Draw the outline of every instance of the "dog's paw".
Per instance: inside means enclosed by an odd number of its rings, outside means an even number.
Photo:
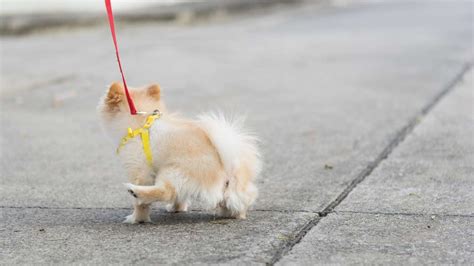
[[[151,203],[151,201],[147,201],[146,199],[141,196],[143,196],[140,192],[139,186],[134,185],[129,183],[124,183],[124,185],[127,189],[127,191],[131,196],[135,198],[137,203],[140,204],[146,204]]]
[[[233,212],[227,208],[225,207],[220,207],[220,205],[217,209],[217,216],[224,218],[228,218],[239,219],[243,220],[247,218],[247,212],[243,210],[238,212]]]
[[[141,205],[142,204],[148,204],[154,202],[147,199],[143,197],[143,191],[140,190],[140,186],[138,186],[128,183],[124,183],[124,185],[127,189],[127,191],[131,196],[135,198],[135,202]]]
[[[236,219],[240,219],[243,220],[247,219],[247,215],[246,212],[241,212],[237,214],[233,217]]]
[[[166,211],[170,213],[188,212],[188,204],[186,203],[175,203],[173,204],[168,204],[166,207]]]
[[[127,190],[131,196],[135,197],[133,198],[138,198],[138,197],[134,190],[135,189],[135,185],[134,185],[130,183],[125,183],[123,184],[127,189]]]
[[[138,223],[135,218],[133,214],[126,216],[125,221],[124,219],[123,223],[130,224],[134,224]]]
[[[124,219],[123,223],[128,224],[136,224],[151,223],[151,221],[150,217],[146,217],[141,219],[137,219],[137,217],[133,214],[126,216],[125,221]]]

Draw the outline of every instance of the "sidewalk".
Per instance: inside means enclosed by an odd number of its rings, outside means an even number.
[[[374,171],[361,182],[339,206],[316,226],[283,260],[281,264],[309,264],[315,261],[340,264],[366,264],[370,263],[391,264],[417,264],[421,262],[425,264],[472,264],[474,257],[472,241],[474,235],[473,214],[473,176],[474,148],[473,71],[471,70],[447,87],[447,95],[438,102],[432,102],[436,107],[416,119],[417,124],[403,135],[403,142],[390,152],[390,157],[380,163]]]
[[[474,234],[473,159],[474,150],[472,44],[472,11],[470,2],[403,2],[355,4],[340,8],[303,5],[256,16],[243,16],[221,23],[203,23],[192,26],[148,23],[122,26],[118,30],[123,64],[130,87],[159,82],[169,109],[193,116],[203,111],[221,109],[230,113],[247,114],[247,125],[261,137],[265,166],[258,184],[261,194],[245,221],[221,219],[193,204],[191,213],[166,214],[162,205],[156,205],[152,216],[153,224],[129,225],[120,223],[131,211],[131,199],[121,184],[127,179],[114,153],[115,143],[109,143],[100,130],[95,107],[107,84],[120,78],[107,25],[75,30],[0,38],[1,55],[0,138],[1,155],[0,202],[0,264],[98,263],[185,264],[353,264],[472,264],[474,251],[472,240]]]

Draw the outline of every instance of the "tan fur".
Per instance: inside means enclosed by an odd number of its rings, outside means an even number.
[[[168,211],[171,212],[186,212],[188,208],[187,203],[174,202],[174,203],[169,206]]]
[[[191,177],[197,181],[203,186],[207,188],[217,185],[216,184],[225,174],[218,153],[203,130],[199,128],[187,121],[181,120],[171,122],[176,124],[183,129],[169,138],[169,146],[166,147],[166,154],[168,157],[168,165],[171,166],[178,167],[186,175]]]
[[[138,198],[143,199],[141,200],[148,201],[149,198],[151,202],[156,201],[173,201],[176,197],[176,191],[173,185],[168,181],[164,181],[164,186],[159,188],[147,190],[140,190],[138,189],[134,190],[134,192]]]
[[[158,84],[154,84],[150,86],[149,86],[146,91],[147,91],[147,95],[155,99],[156,100],[160,100],[160,86]]]
[[[129,175],[130,182],[136,186],[129,185],[129,192],[137,198],[134,205],[134,213],[127,218],[127,222],[131,223],[149,221],[149,204],[154,201],[162,201],[171,203],[170,211],[185,211],[187,207],[186,199],[182,199],[176,186],[177,175],[182,177],[199,187],[199,191],[220,192],[220,202],[216,202],[216,208],[220,208],[222,214],[238,218],[245,218],[247,209],[256,197],[256,193],[252,194],[249,188],[252,184],[254,176],[251,169],[255,168],[253,164],[256,159],[248,156],[241,158],[241,166],[232,173],[227,173],[218,151],[211,141],[209,136],[195,121],[182,118],[168,113],[162,99],[160,85],[155,84],[141,89],[131,89],[130,91],[138,111],[152,112],[158,108],[163,115],[157,123],[165,126],[171,133],[160,139],[151,139],[151,143],[157,143],[157,153],[153,155],[153,167],[149,167],[144,159],[140,141],[128,144],[123,149],[121,156]],[[123,86],[119,83],[113,83],[104,97],[98,108],[106,128],[111,128],[115,131],[126,133],[127,127],[136,128],[141,127],[147,116],[130,116]],[[225,204],[227,190],[233,190],[249,195],[249,201],[241,211],[235,212],[226,209]],[[158,129],[158,134],[162,133]]]
[[[129,180],[132,184],[139,185],[153,185],[154,181],[154,179],[149,170],[150,169],[139,167],[141,168],[136,167],[138,168],[129,168],[128,171]]]
[[[106,97],[105,102],[109,112],[117,112],[120,110],[119,108],[124,96],[124,89],[122,85],[122,84],[116,82],[111,85]]]
[[[129,179],[131,183],[138,185],[153,185],[154,181],[152,176],[151,176],[149,171],[145,168],[130,168],[129,171]],[[134,205],[134,215],[137,219],[139,221],[145,222],[149,222],[150,204],[145,204],[135,201],[133,205]]]

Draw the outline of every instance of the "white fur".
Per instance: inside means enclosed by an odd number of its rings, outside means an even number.
[[[244,131],[242,126],[244,119],[243,117],[231,119],[226,119],[222,113],[207,113],[199,116],[198,121],[202,129],[206,131],[211,141],[216,148],[224,165],[224,167],[229,175],[233,175],[235,170],[240,166],[241,159],[246,156],[250,156],[257,159],[253,168],[253,172],[255,177],[260,173],[261,169],[260,155],[257,148],[257,138]]]
[[[133,138],[122,148],[119,155],[125,167],[129,173],[143,172],[142,178],[149,181],[149,186],[126,184],[127,188],[134,191],[139,190],[144,191],[163,188],[165,181],[170,182],[176,190],[176,198],[174,203],[181,203],[186,205],[192,200],[196,199],[200,201],[209,209],[214,209],[219,206],[225,211],[221,214],[244,218],[248,207],[253,203],[257,195],[257,189],[252,181],[259,175],[261,168],[260,155],[256,144],[258,139],[243,131],[242,126],[243,119],[228,120],[221,114],[210,114],[200,115],[197,120],[191,122],[200,127],[209,138],[212,144],[216,149],[223,165],[227,177],[208,187],[203,187],[195,180],[183,174],[179,169],[175,169],[163,172],[166,167],[167,159],[166,151],[173,149],[169,139],[180,130],[173,115],[164,114],[162,118],[155,121],[150,129],[150,139],[153,158],[153,167],[148,166],[143,151],[140,137]],[[125,133],[127,127],[137,128],[142,125],[135,123],[128,113],[117,114],[114,119],[104,119],[103,124],[105,130],[114,140],[118,144]],[[136,201],[134,214],[128,216],[125,222],[134,223],[141,221],[149,222],[148,212],[141,212],[137,206],[150,204],[155,199],[138,198]],[[249,184],[244,191],[238,188],[238,179],[236,175],[239,169],[244,163],[251,173]]]
[[[235,215],[245,209],[252,204],[257,195],[258,191],[254,184],[251,182],[244,194],[236,188],[235,175],[235,171],[241,166],[242,160],[246,160],[250,166],[253,178],[257,177],[261,170],[261,161],[257,146],[257,138],[244,131],[242,125],[245,118],[226,119],[224,115],[220,113],[209,113],[198,116],[198,121],[202,129],[204,129],[218,152],[228,175],[230,183],[224,194],[225,202],[225,206],[229,210],[231,215]]]

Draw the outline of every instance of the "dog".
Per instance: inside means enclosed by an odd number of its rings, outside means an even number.
[[[130,93],[138,110],[150,114],[161,115],[148,127],[150,158],[146,156],[143,141],[140,136],[132,138],[122,145],[118,155],[128,173],[129,183],[124,184],[129,192],[134,198],[134,212],[125,218],[125,223],[139,223],[150,222],[150,204],[157,201],[167,203],[168,212],[186,212],[192,200],[199,200],[207,210],[214,210],[218,216],[240,219],[245,219],[249,208],[257,198],[258,192],[255,181],[262,168],[261,157],[257,145],[258,139],[242,129],[241,120],[228,120],[221,114],[204,114],[193,120],[184,118],[177,114],[169,113],[162,99],[160,85],[155,84],[141,88],[131,89]],[[142,128],[147,121],[147,115],[130,115],[123,85],[117,82],[112,84],[100,101],[97,107],[103,128],[108,136],[118,144],[127,132],[128,128],[135,129]]]

